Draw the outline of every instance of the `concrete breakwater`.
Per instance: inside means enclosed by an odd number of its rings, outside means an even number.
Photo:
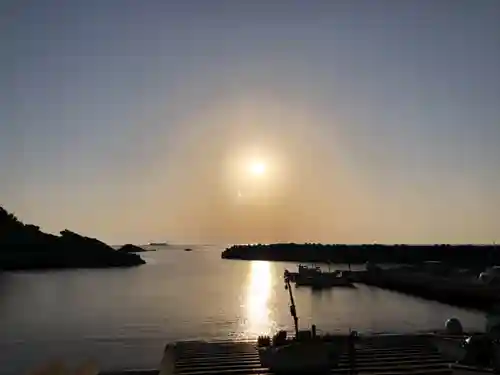
[[[350,272],[350,277],[353,281],[365,284],[408,294],[457,306],[482,310],[486,311],[491,309],[494,305],[500,303],[500,287],[487,285],[476,280],[463,277],[447,277],[419,272],[414,272],[404,269],[397,269],[385,270],[377,269],[369,271],[356,271]]]

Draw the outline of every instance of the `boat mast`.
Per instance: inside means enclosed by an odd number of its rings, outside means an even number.
[[[293,295],[292,290],[290,283],[290,280],[288,272],[285,272],[284,278],[285,280],[285,289],[287,289],[289,293],[290,301],[290,312],[294,320],[295,334],[296,339],[298,338],[299,334],[298,322],[298,318],[296,313],[296,309]]]

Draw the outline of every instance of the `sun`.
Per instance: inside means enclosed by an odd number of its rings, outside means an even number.
[[[250,165],[250,171],[253,175],[257,175],[258,176],[263,175],[266,171],[266,166],[264,163],[260,162],[255,162]]]

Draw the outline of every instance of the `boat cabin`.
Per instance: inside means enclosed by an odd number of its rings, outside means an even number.
[[[320,273],[322,272],[321,268],[317,266],[300,265],[299,264],[298,269],[299,274],[313,274]]]

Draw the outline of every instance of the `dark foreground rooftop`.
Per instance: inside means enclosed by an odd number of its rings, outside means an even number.
[[[162,374],[195,375],[232,375],[269,374],[269,370],[261,367],[254,342],[222,342],[214,343],[194,341],[190,342],[182,342],[175,344],[172,355],[166,354],[162,362],[163,369],[110,372],[103,373],[103,375],[148,375],[159,374],[163,370]],[[448,363],[428,341],[425,336],[413,335],[397,335],[395,336],[381,336],[365,342],[357,349],[356,360],[356,369],[358,374],[386,375],[405,374],[422,375],[426,374],[435,375],[451,374]],[[344,354],[338,367],[331,373],[340,374],[349,374],[350,368],[348,359],[346,354]]]

